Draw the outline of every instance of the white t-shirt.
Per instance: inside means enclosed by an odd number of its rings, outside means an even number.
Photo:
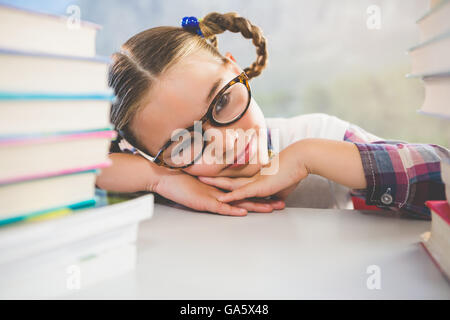
[[[272,142],[273,149],[277,153],[296,141],[307,138],[322,138],[343,141],[345,133],[350,124],[346,121],[340,119],[336,117],[321,113],[312,113],[289,118],[266,118],[267,127],[271,130]],[[320,176],[311,174],[306,179],[302,180],[294,191],[290,194],[286,200],[286,207],[292,207],[326,208],[349,209],[353,209],[350,193],[350,189]],[[279,139],[277,139],[277,135],[274,131],[278,131]]]

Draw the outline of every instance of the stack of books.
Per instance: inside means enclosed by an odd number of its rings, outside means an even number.
[[[421,77],[425,87],[425,100],[421,108],[418,112],[450,120],[450,0],[431,0],[429,11],[417,21],[420,33],[420,43],[408,51],[412,62],[412,70],[408,77]],[[423,234],[421,243],[432,259],[448,280],[450,279],[450,162],[450,158],[441,158],[441,176],[445,186],[446,200],[440,201],[427,201],[426,204],[432,213],[431,231]]]
[[[8,228],[0,229],[0,299],[39,299],[69,297],[95,284],[133,270],[136,264],[136,243],[138,226],[141,221],[151,217],[153,210],[153,195],[141,193],[129,194],[113,194],[96,188],[96,205],[89,209],[75,210],[65,209],[53,212],[53,217],[35,218],[23,223],[12,224]]]
[[[111,164],[108,155],[110,143],[116,134],[109,120],[111,101],[115,98],[107,83],[109,59],[95,55],[95,39],[99,26],[83,21],[73,21],[65,17],[29,11],[0,4],[0,67],[1,71],[0,86],[0,298],[51,297],[82,288],[101,279],[130,269],[135,264],[135,244],[138,222],[152,215],[153,195],[144,195],[136,199],[122,199],[122,203],[110,205],[105,194],[95,187],[96,178],[101,169]]]
[[[450,0],[431,0],[430,5],[430,10],[417,21],[420,33],[420,43],[409,50],[412,64],[412,70],[408,77],[420,77],[424,83],[425,89],[425,100],[421,108],[417,111],[423,114],[430,115],[450,120],[450,12]],[[450,159],[444,158],[441,163],[442,179],[446,186],[446,198],[450,202]]]
[[[450,106],[448,101],[450,101],[450,6],[450,0],[443,0],[439,2],[434,2],[430,10],[422,17],[417,22],[420,32],[420,43],[412,48],[408,51],[411,58],[412,68],[411,72],[407,77],[420,77],[424,83],[425,87],[425,100],[419,112],[431,115],[450,119]]]

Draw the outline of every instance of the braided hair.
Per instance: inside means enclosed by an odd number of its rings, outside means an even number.
[[[268,59],[268,53],[266,45],[266,39],[263,34],[261,29],[257,26],[254,25],[247,19],[238,15],[237,13],[233,12],[222,14],[216,12],[212,12],[199,21],[199,27],[203,35],[209,42],[212,45],[216,48],[218,48],[218,42],[217,35],[222,33],[227,30],[235,33],[240,32],[246,39],[252,39],[253,44],[256,46],[256,51],[257,57],[250,67],[245,68],[244,70],[249,78],[250,79],[261,74],[262,70],[266,67]]]

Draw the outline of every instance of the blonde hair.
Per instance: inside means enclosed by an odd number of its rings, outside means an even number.
[[[217,35],[227,30],[235,33],[239,32],[246,38],[251,39],[256,48],[257,59],[250,66],[244,69],[249,79],[253,78],[261,74],[262,70],[266,67],[268,56],[265,39],[260,28],[254,25],[248,20],[233,12],[224,14],[213,12],[200,19],[199,26],[204,38],[180,27],[165,26],[148,29],[133,36],[122,45],[120,51],[112,55],[112,63],[109,70],[108,85],[113,88],[116,98],[112,105],[110,119],[115,126],[130,143],[144,151],[148,151],[139,142],[129,125],[133,118],[141,107],[143,98],[157,80],[158,76],[175,64],[182,58],[200,50],[205,50],[224,63],[229,63],[227,59],[222,56],[218,50],[218,42]]]

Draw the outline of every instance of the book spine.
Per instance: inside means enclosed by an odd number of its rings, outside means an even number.
[[[0,228],[7,225],[20,222],[37,219],[37,218],[45,215],[49,215],[53,214],[57,211],[64,210],[68,210],[72,211],[82,209],[93,207],[95,206],[97,200],[94,198],[85,200],[78,202],[66,205],[67,206],[61,206],[33,212],[17,216],[4,219],[0,219]],[[60,216],[59,214],[54,217]]]
[[[97,63],[105,64],[106,65],[112,62],[109,57],[99,56],[97,55],[93,57],[76,56],[70,55],[66,55],[40,52],[19,50],[1,47],[0,48],[0,55],[7,55],[24,56],[42,58],[56,59],[73,60],[83,61]]]
[[[0,186],[3,185],[22,182],[30,180],[50,178],[56,176],[72,174],[85,172],[86,171],[90,171],[98,173],[98,169],[107,167],[111,165],[111,161],[110,160],[97,164],[89,166],[73,168],[63,170],[46,172],[44,173],[33,175],[19,176],[12,178],[0,180]]]
[[[101,92],[94,92],[87,94],[82,93],[78,94],[74,93],[66,93],[44,92],[22,92],[4,91],[0,91],[0,101],[21,100],[102,100],[113,101],[115,97],[112,93],[112,89],[111,91]]]
[[[69,133],[49,133],[26,135],[18,135],[6,136],[0,137],[0,147],[5,146],[9,146],[14,145],[14,146],[26,144],[49,143],[82,139],[95,139],[101,138],[110,139],[114,139],[117,135],[116,131],[107,128],[102,130],[86,131],[81,131]]]

